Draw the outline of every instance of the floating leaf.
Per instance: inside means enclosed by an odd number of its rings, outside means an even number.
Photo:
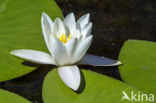
[[[54,19],[56,17],[62,17],[62,14],[60,10],[56,4],[53,0],[2,0],[2,2],[0,2],[0,49],[1,47],[0,54],[0,81],[4,81],[18,77],[28,73],[37,68],[33,66],[31,68],[30,65],[26,63],[24,64],[26,65],[20,64],[24,61],[19,59],[18,59],[11,55],[10,56],[10,51],[17,49],[29,49],[47,51],[47,49],[42,36],[41,27],[41,18],[42,12],[46,12],[49,15]],[[30,66],[25,66],[28,65]]]
[[[50,72],[49,72],[45,78],[43,85],[42,91],[43,95],[42,93],[44,103],[121,103],[123,95],[123,91],[125,91],[129,97],[130,95],[131,97],[131,91],[135,91],[133,92],[136,93],[138,92],[133,88],[126,84],[118,80],[99,74],[96,73],[91,71],[83,70],[82,71],[83,75],[84,73],[85,83],[83,78],[82,81],[83,81],[82,84],[86,83],[85,84],[85,86],[84,90],[78,93],[75,92],[68,88],[62,81],[59,76],[57,72],[57,69],[55,69]],[[131,101],[127,100],[123,100],[123,103],[132,103]],[[80,86],[83,87],[83,86],[84,85]],[[129,98],[131,98],[130,96]]]
[[[120,53],[119,60],[124,64],[120,66],[120,73],[123,80],[130,84],[147,93],[154,93],[152,94],[156,95],[156,75],[155,77],[156,71],[156,43],[152,42],[143,41],[139,40],[130,40],[126,42],[122,48]]]
[[[31,102],[27,100],[22,97],[8,91],[7,91],[0,89],[0,103],[31,103]]]

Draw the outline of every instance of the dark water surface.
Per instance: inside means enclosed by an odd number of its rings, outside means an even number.
[[[91,15],[91,20],[93,23],[93,29],[92,33],[94,37],[92,44],[88,52],[93,54],[100,55],[111,58],[116,59],[117,59],[122,45],[126,40],[131,39],[147,40],[152,41],[156,41],[156,1],[154,0],[99,0],[56,0],[56,1],[61,8],[63,12],[64,16],[71,12],[75,12],[76,18],[78,18],[86,13],[90,13]],[[43,79],[47,72],[51,70],[51,66],[42,65],[36,70],[29,74],[19,78],[4,82],[0,83],[0,88],[2,88],[16,93],[34,102],[35,103],[42,103],[41,91]],[[122,80],[121,78],[117,67],[99,67],[85,66],[81,66],[82,68],[86,68],[93,71],[106,75],[113,77],[117,79]]]

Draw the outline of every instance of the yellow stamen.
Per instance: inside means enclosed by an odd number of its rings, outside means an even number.
[[[61,42],[66,43],[69,39],[70,41],[71,35],[72,34],[69,35],[67,39],[66,38],[66,34],[64,34],[62,33],[59,39]]]
[[[71,36],[71,34],[70,34],[67,39],[67,41],[70,40]]]

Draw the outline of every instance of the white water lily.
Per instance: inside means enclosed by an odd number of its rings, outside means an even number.
[[[90,14],[87,14],[79,18],[77,22],[75,21],[75,17],[73,13],[68,14],[63,21],[59,18],[56,18],[54,22],[51,20],[49,16],[45,13],[43,13],[42,16],[41,21],[43,34],[45,41],[45,42],[50,53],[51,54],[43,52],[34,50],[24,50],[26,49],[10,51],[12,52],[10,53],[27,61],[28,61],[41,64],[50,64],[58,66],[58,72],[60,77],[65,84],[70,88],[76,91],[79,88],[81,80],[80,73],[79,69],[77,65],[84,65],[103,66],[115,66],[121,64],[119,61],[114,60],[103,57],[95,56],[90,54],[86,54],[87,51],[91,43],[93,36],[91,35],[92,23],[89,19],[90,19]]]

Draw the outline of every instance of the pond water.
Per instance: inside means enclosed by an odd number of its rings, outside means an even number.
[[[60,7],[63,12],[64,15],[66,15],[70,12],[74,12],[77,19],[81,16],[86,13],[90,13],[91,15],[91,20],[93,23],[93,29],[92,33],[94,37],[92,44],[88,52],[94,54],[103,56],[111,58],[117,59],[122,45],[126,40],[131,39],[147,40],[152,41],[156,41],[156,28],[155,30],[156,24],[156,18],[155,20],[156,14],[156,1],[152,0],[148,1],[144,0],[116,0],[118,1],[112,0],[76,0],[56,0],[56,1]],[[52,66],[48,66],[42,65],[36,70],[29,74],[19,78],[4,82],[0,83],[0,88],[2,88],[16,93],[23,96],[28,99],[34,102],[35,103],[42,103],[42,99],[41,94],[42,88],[41,90],[43,79],[46,73],[51,70]],[[121,78],[117,67],[99,67],[85,66],[81,66],[81,68],[85,68],[99,73],[113,77],[117,79],[122,80]]]

